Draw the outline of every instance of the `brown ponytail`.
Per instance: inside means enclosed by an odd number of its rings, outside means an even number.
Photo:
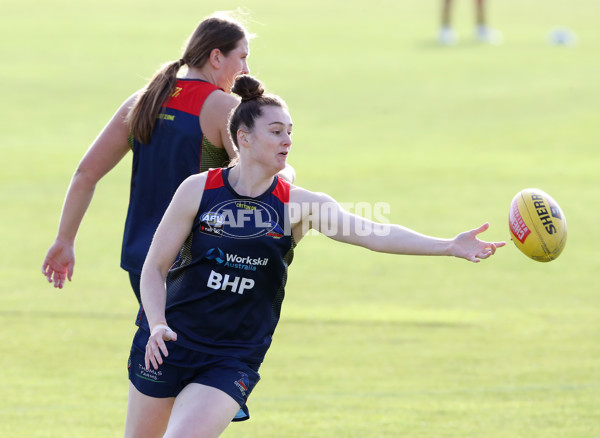
[[[128,114],[126,121],[134,138],[144,144],[148,144],[152,135],[153,130],[156,119],[162,105],[173,92],[175,87],[178,73],[182,65],[180,61],[175,61],[164,65],[153,77],[143,90],[140,93],[132,109]]]
[[[217,48],[225,55],[237,47],[238,42],[245,37],[251,37],[239,22],[223,14],[218,14],[202,21],[192,34],[188,41],[183,56],[180,60],[170,62],[162,66],[140,93],[126,120],[131,133],[135,139],[144,144],[150,143],[156,120],[162,105],[167,101],[174,91],[179,70],[185,64],[191,67],[200,68],[206,63],[212,50]]]

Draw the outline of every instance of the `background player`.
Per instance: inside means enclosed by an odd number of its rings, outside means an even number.
[[[485,0],[475,0],[475,11],[476,31],[475,36],[478,41],[486,43],[497,44],[501,43],[501,36],[498,31],[490,28],[487,23],[486,14],[486,9]],[[438,36],[438,43],[445,45],[450,45],[454,44],[458,41],[458,37],[451,24],[452,14],[452,9],[454,0],[442,0],[442,8],[441,27]]]
[[[181,58],[167,63],[157,72],[147,85],[124,102],[85,154],[72,178],[64,203],[57,236],[47,253],[41,270],[53,287],[62,288],[66,279],[71,280],[75,262],[74,242],[81,222],[92,200],[96,185],[129,151],[133,150],[133,161],[129,203],[122,247],[121,267],[129,272],[132,287],[139,302],[139,280],[142,266],[154,232],[177,187],[188,176],[208,169],[225,165],[238,154],[227,132],[227,117],[239,100],[229,93],[236,77],[249,72],[248,61],[250,35],[241,23],[222,13],[218,13],[203,20],[191,35]],[[293,168],[287,167],[286,178],[293,180]],[[188,69],[181,78],[177,77],[183,65]]]

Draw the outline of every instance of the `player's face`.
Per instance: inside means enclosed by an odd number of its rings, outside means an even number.
[[[262,115],[255,120],[255,126],[250,136],[251,140],[253,152],[257,158],[268,167],[273,167],[276,172],[278,172],[286,167],[286,161],[292,145],[292,120],[290,114],[286,109],[274,106],[262,106]]]
[[[237,47],[224,56],[221,66],[221,79],[219,84],[216,84],[229,93],[230,92],[236,78],[241,75],[249,73],[249,68],[247,63],[247,59],[249,55],[249,43],[246,37],[244,37],[238,42]]]

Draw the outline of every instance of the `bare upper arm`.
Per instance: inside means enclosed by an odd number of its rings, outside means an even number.
[[[129,130],[125,120],[126,117],[134,103],[137,96],[137,93],[130,97],[122,104],[91,145],[80,162],[77,169],[77,173],[83,174],[94,183],[99,180],[114,167],[127,154],[130,149],[128,140],[129,136]]]
[[[216,90],[209,95],[205,101],[199,117],[200,125],[205,136],[214,146],[225,149],[231,159],[237,157],[237,149],[234,144],[229,135],[227,126],[230,113],[239,104],[239,100],[233,96],[220,90]]]
[[[294,239],[297,243],[309,230],[313,229],[337,241],[365,247],[369,247],[371,241],[379,232],[380,225],[369,220],[351,213],[346,210],[333,198],[325,193],[311,192],[305,189],[293,186],[290,195],[290,219]]]
[[[290,192],[290,200],[289,204],[290,220],[294,241],[299,242],[310,229],[314,229],[318,231],[322,231],[322,223],[321,213],[327,210],[331,211],[331,208],[336,208],[340,205],[332,198],[324,193],[317,193],[292,185]]]
[[[166,274],[191,231],[201,200],[206,180],[206,172],[188,177],[178,188],[161,221],[156,231],[146,259],[146,263],[155,265]]]

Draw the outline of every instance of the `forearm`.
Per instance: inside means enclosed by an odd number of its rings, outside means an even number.
[[[165,313],[166,299],[166,284],[165,286],[166,275],[163,275],[159,269],[155,267],[144,266],[142,273],[140,286],[141,290],[141,299],[143,308],[147,318],[150,330],[159,323],[166,323]]]
[[[372,221],[356,215],[350,214],[341,210],[339,210],[332,215],[336,220],[329,221],[327,227],[321,225],[319,231],[331,237],[336,240],[367,248],[373,251],[384,253],[410,255],[452,255],[452,239],[442,239],[422,234],[408,228],[394,224],[385,224]],[[335,226],[331,227],[332,222]]]
[[[57,239],[69,244],[73,244],[82,220],[92,200],[97,182],[114,167],[130,150],[128,142],[129,131],[124,121],[135,96],[131,96],[119,109],[102,131],[82,158],[72,179],[63,206]]]
[[[294,236],[298,242],[308,229],[314,229],[337,241],[364,247],[371,250],[384,253],[412,255],[449,256],[462,258],[472,262],[478,262],[494,254],[497,248],[504,246],[505,242],[488,242],[480,240],[477,236],[489,228],[489,223],[485,223],[477,228],[462,232],[451,239],[442,239],[422,234],[408,228],[399,225],[378,223],[344,211],[338,203],[326,194],[310,192],[294,186],[290,194],[290,208],[290,215]]]
[[[398,225],[390,224],[378,224],[374,232],[366,238],[366,247],[377,252],[396,254],[413,255],[421,255],[444,256],[452,255],[451,251],[452,239],[441,239],[419,233],[415,231]]]
[[[92,200],[95,189],[95,182],[89,181],[85,176],[78,172],[76,172],[71,181],[63,206],[57,235],[57,239],[68,244],[73,245],[82,220]]]

